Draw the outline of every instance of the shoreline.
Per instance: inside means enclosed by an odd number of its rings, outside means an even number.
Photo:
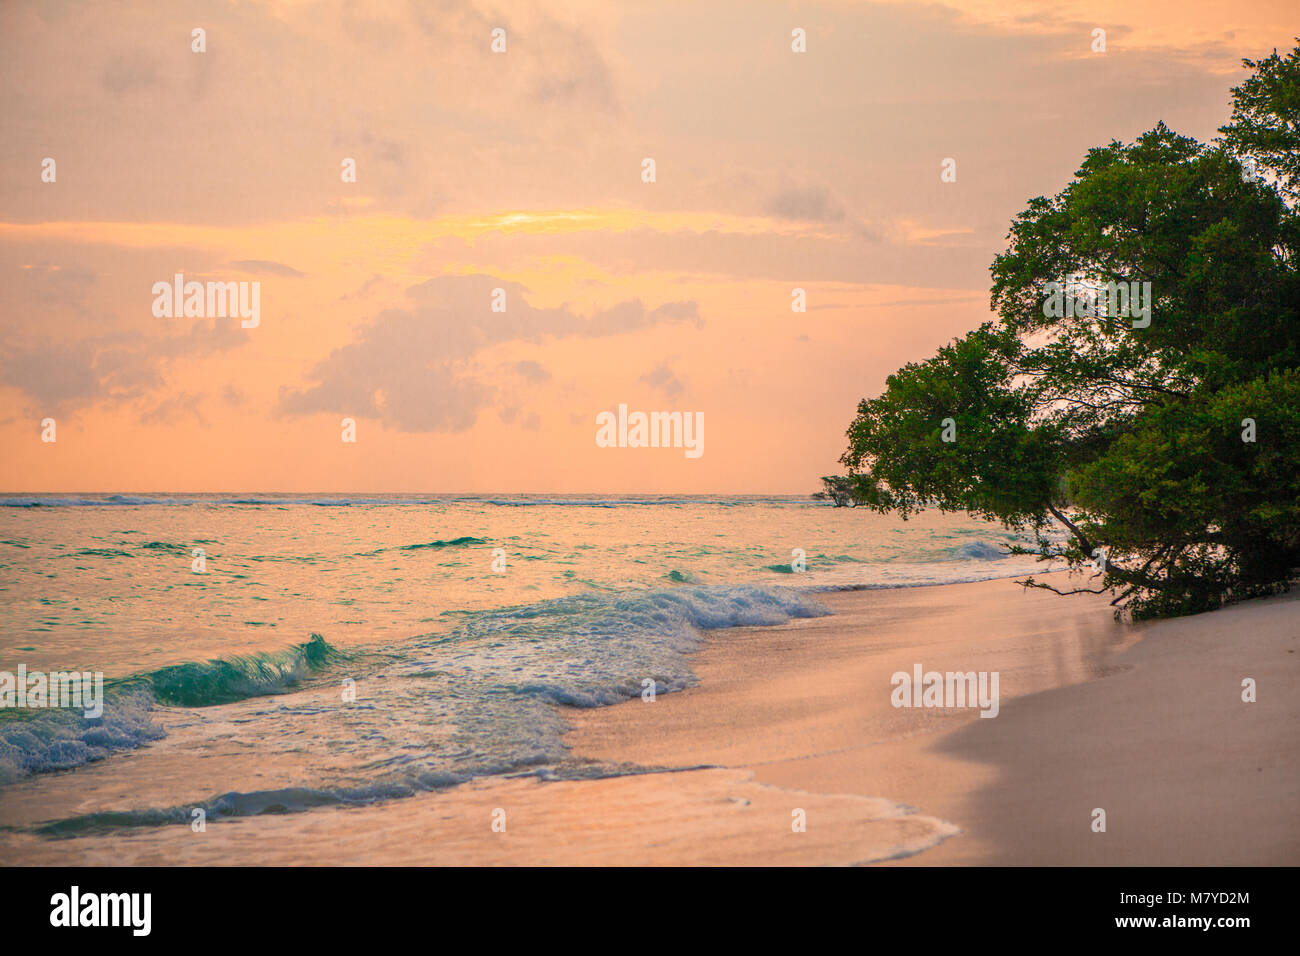
[[[179,824],[54,840],[15,830],[0,836],[0,855],[8,864],[169,865],[983,865],[1294,864],[1300,861],[1300,699],[1291,692],[1300,673],[1300,592],[1192,617],[1137,625],[1114,622],[1106,598],[1026,590],[1003,578],[971,583],[822,592],[817,596],[836,613],[780,625],[716,630],[690,659],[698,683],[678,692],[596,708],[563,708],[575,776],[542,779],[525,771],[377,804],[214,820],[201,835]],[[936,671],[999,671],[999,716],[984,720],[971,708],[894,708],[890,675],[917,666]],[[89,777],[112,776],[117,759],[137,761],[134,777],[168,754],[166,743],[76,771]],[[1258,680],[1258,703],[1240,702],[1242,675]],[[1090,831],[1095,807],[1107,809],[1108,833]],[[137,803],[139,794],[118,790],[124,808]],[[791,821],[799,812],[806,827],[797,833]]]
[[[836,614],[775,627],[716,632],[692,662],[700,683],[645,707],[636,702],[571,716],[574,728],[566,738],[578,756],[649,763],[696,762],[750,770],[758,783],[813,792],[884,797],[951,824],[962,832],[888,865],[1239,865],[1300,863],[1300,705],[1292,691],[1300,677],[1300,593],[1243,604],[1192,617],[1136,624],[1114,622],[1107,597],[1084,595],[1067,598],[998,580],[966,584],[839,592],[824,596]],[[895,709],[889,704],[889,675],[917,664],[939,671],[1000,670],[1002,707],[996,719],[980,719],[975,710]],[[1257,680],[1258,702],[1241,702],[1241,678]],[[1093,810],[1107,810],[1107,833],[1092,832]]]

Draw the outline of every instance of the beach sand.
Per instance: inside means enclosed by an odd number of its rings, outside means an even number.
[[[1105,599],[1024,590],[1009,580],[937,587],[834,594],[828,600],[837,614],[778,628],[719,632],[694,662],[701,686],[648,705],[634,704],[579,715],[569,741],[580,753],[648,762],[697,761],[753,770],[755,781],[814,792],[887,796],[956,825],[962,832],[904,864],[1231,865],[1300,863],[1300,670],[1300,596],[1291,595],[1192,617],[1141,625],[1114,623]],[[889,675],[917,664],[928,670],[998,670],[1002,702],[998,717],[986,720],[971,710],[894,709],[889,703]],[[1242,702],[1242,679],[1256,680],[1258,702]],[[1092,832],[1093,809],[1106,810],[1106,833]]]
[[[1004,581],[830,594],[824,600],[836,613],[783,626],[716,631],[692,663],[700,683],[683,692],[568,714],[574,727],[565,739],[578,758],[669,769],[664,772],[590,780],[496,779],[380,805],[212,822],[202,834],[180,825],[53,841],[13,831],[0,838],[4,862],[142,864],[862,864],[1298,864],[1300,855],[1300,594],[1142,626],[1116,623],[1104,598],[1057,596]],[[919,664],[927,671],[998,671],[1001,707],[991,720],[971,708],[894,708],[890,676]],[[1258,701],[1242,702],[1242,679],[1256,680]],[[1094,808],[1106,811],[1106,833],[1092,832]],[[38,820],[38,789],[25,799]],[[791,827],[802,812],[805,830]]]

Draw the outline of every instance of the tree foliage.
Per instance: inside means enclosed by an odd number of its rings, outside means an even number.
[[[836,507],[856,507],[858,503],[853,492],[853,484],[850,478],[842,475],[822,476],[823,491],[813,493],[811,497],[815,500],[831,500]]]
[[[1300,223],[1294,201],[1300,181],[1300,53],[1244,63],[1255,73],[1233,92],[1233,119],[1214,144],[1203,144],[1158,125],[1134,141],[1092,149],[1068,186],[1053,198],[1036,197],[1011,225],[1008,248],[991,265],[993,321],[888,377],[883,395],[860,402],[843,459],[855,498],[869,507],[906,516],[925,507],[972,513],[1035,534],[1034,553],[1078,567],[1105,562],[1087,590],[1116,592],[1114,603],[1140,617],[1194,612],[1285,588],[1300,562],[1300,279],[1297,275]],[[1150,282],[1152,311],[1147,327],[1103,307],[1048,315],[1049,283],[1067,283],[1072,276],[1095,284]]]

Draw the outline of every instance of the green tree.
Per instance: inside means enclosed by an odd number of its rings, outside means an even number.
[[[1114,604],[1138,617],[1190,613],[1285,589],[1300,561],[1300,285],[1296,266],[1300,224],[1293,202],[1300,160],[1300,50],[1245,64],[1257,72],[1233,92],[1234,116],[1218,142],[1206,145],[1159,126],[1130,143],[1091,149],[1072,181],[1055,198],[1033,198],[1011,226],[1008,249],[992,263],[992,307],[998,318],[888,377],[883,395],[860,402],[843,459],[856,499],[871,508],[907,515],[926,507],[969,512],[1034,535],[1032,554],[1100,568],[1088,587],[1065,590],[1031,578],[1025,583],[1063,593],[1114,592]],[[1150,282],[1149,317],[1124,314],[1119,292],[1066,309],[1053,308],[1056,291],[1071,292],[1071,278],[1100,286],[1115,282],[1138,294]],[[1263,177],[1242,169],[1242,158],[1255,161]]]
[[[854,495],[852,482],[848,477],[841,475],[825,476],[821,479],[823,483],[823,491],[812,493],[811,497],[815,500],[831,500],[836,507],[857,507],[857,501]]]
[[[1255,74],[1234,91],[1234,109],[1230,125],[1222,129],[1224,144],[1239,156],[1251,158],[1275,172],[1279,180],[1280,191],[1293,202],[1300,198],[1300,46],[1283,58],[1276,51],[1263,61],[1242,61],[1247,68],[1255,70]]]

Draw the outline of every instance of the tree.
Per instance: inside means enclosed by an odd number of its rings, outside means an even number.
[[[1285,589],[1300,561],[1300,286],[1296,267],[1300,222],[1291,199],[1300,181],[1300,50],[1245,64],[1257,72],[1234,91],[1233,120],[1209,146],[1158,125],[1131,143],[1091,149],[1073,180],[1055,198],[1033,198],[1011,226],[1008,249],[992,264],[992,306],[998,318],[888,377],[883,395],[860,402],[843,459],[855,499],[879,511],[907,515],[926,507],[969,512],[1033,535],[1039,557],[1100,568],[1087,592],[1114,592],[1114,604],[1140,618],[1194,612]],[[1254,160],[1265,176],[1243,171],[1242,159]],[[1025,584],[1060,592],[1054,585],[1029,578]]]
[[[1238,156],[1247,157],[1274,171],[1279,179],[1280,191],[1293,202],[1300,198],[1300,46],[1282,59],[1276,51],[1263,61],[1243,60],[1243,65],[1257,72],[1235,90],[1232,120],[1229,126],[1223,128],[1223,143]]]
[[[825,476],[821,479],[823,483],[823,491],[813,493],[811,497],[815,500],[831,500],[836,507],[856,507],[857,502],[853,494],[853,486],[851,481],[847,476],[838,475],[834,476]]]

